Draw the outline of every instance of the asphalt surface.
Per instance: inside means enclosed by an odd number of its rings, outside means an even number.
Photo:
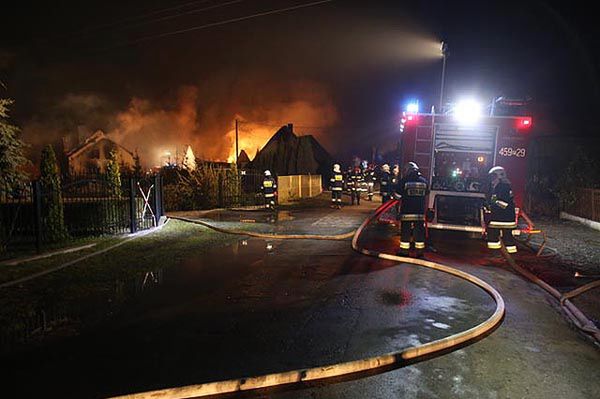
[[[5,390],[19,389],[20,397],[102,397],[328,364],[390,352],[443,337],[477,325],[491,314],[495,305],[486,293],[466,282],[443,273],[404,264],[382,261],[352,252],[349,241],[269,241],[254,239],[243,240],[198,256],[191,255],[180,266],[141,276],[143,294],[121,307],[117,313],[75,337],[54,340],[4,359]],[[506,300],[507,316],[500,328],[485,339],[450,354],[415,365],[353,381],[333,383],[288,391],[275,390],[260,392],[254,396],[284,398],[388,398],[392,397],[539,398],[600,398],[600,352],[569,325],[544,292],[505,269],[501,260],[489,260],[481,242],[447,234],[431,238],[437,252],[428,254],[431,259],[477,275],[497,288]],[[281,214],[276,222],[268,222],[261,213],[224,213],[212,216],[222,226],[242,220],[262,226],[264,231],[335,234],[354,229],[376,205],[367,203],[358,208],[293,211]],[[390,252],[396,251],[398,238],[394,229],[384,223],[369,228],[361,244]]]

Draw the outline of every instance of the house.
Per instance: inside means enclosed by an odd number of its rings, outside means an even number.
[[[268,169],[273,173],[277,175],[294,175],[313,174],[328,175],[333,161],[330,155],[312,135],[297,136],[293,133],[293,124],[288,124],[280,128],[257,154],[251,163],[251,168],[262,171]]]
[[[65,156],[68,169],[70,174],[101,173],[105,173],[108,162],[112,151],[116,151],[119,162],[122,167],[129,168],[133,168],[135,162],[133,153],[111,139],[103,132],[103,131],[98,130],[78,145],[70,149],[66,146],[67,140],[62,141],[65,152]]]

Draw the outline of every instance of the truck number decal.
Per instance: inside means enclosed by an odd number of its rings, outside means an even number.
[[[507,147],[503,147],[498,151],[499,155],[507,157],[515,157],[524,158],[526,155],[526,148],[517,148]]]

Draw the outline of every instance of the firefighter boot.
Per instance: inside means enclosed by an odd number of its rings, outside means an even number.
[[[410,246],[410,242],[406,242],[401,240],[400,243],[400,247],[397,253],[398,256],[409,257]]]

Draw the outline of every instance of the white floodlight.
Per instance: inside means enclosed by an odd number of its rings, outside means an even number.
[[[454,108],[453,113],[455,118],[461,123],[467,124],[471,124],[477,122],[482,115],[483,106],[480,103],[472,99],[466,99],[457,103]]]
[[[406,112],[409,113],[418,113],[419,111],[419,103],[417,102],[412,102],[406,105]]]

